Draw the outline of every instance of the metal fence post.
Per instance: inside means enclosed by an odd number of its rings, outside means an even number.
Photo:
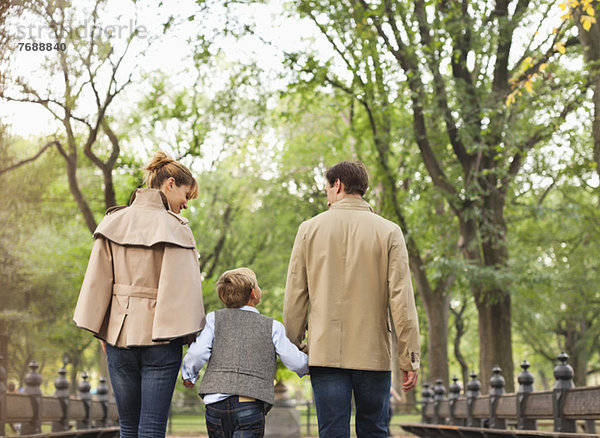
[[[450,414],[449,423],[451,425],[464,425],[464,420],[455,418],[455,406],[460,396],[461,389],[458,383],[458,377],[454,376],[452,379],[453,383],[449,387],[449,410]]]
[[[429,387],[429,383],[427,382],[422,383],[423,388],[421,393],[422,399],[421,403],[422,405],[422,423],[428,424],[432,422],[432,419],[426,417],[426,410],[429,403],[433,401],[433,397],[434,393]]]
[[[59,399],[62,412],[62,419],[52,423],[52,432],[66,431],[69,430],[69,418],[68,414],[69,406],[69,390],[70,384],[66,377],[65,363],[58,371],[59,376],[54,380],[55,391],[54,396]]]
[[[31,421],[23,423],[21,429],[21,435],[27,435],[37,434],[41,433],[41,425],[42,395],[40,387],[42,382],[42,376],[36,371],[39,367],[38,363],[34,360],[29,363],[30,372],[26,374],[25,379],[26,388],[25,389],[25,394],[29,395],[33,414]]]
[[[569,356],[563,351],[557,358],[560,362],[554,369],[555,383],[553,391],[553,396],[554,432],[576,433],[576,424],[574,420],[569,420],[564,417],[563,410],[567,394],[569,389],[574,387],[574,383],[572,379],[574,374],[572,367],[567,362]]]
[[[7,379],[7,374],[6,370],[4,366],[4,358],[0,354],[0,436],[5,436],[6,434],[5,426],[6,420],[7,387],[6,383]]]
[[[492,371],[494,373],[490,379],[490,386],[491,388],[489,397],[490,413],[490,428],[497,429],[506,429],[506,419],[498,419],[497,413],[498,403],[502,395],[505,391],[505,380],[501,374],[501,369],[499,366],[495,366]]]
[[[470,375],[471,379],[467,384],[467,427],[481,427],[481,419],[477,419],[473,417],[473,406],[475,401],[480,394],[481,384],[477,377],[476,373],[472,372]]]
[[[97,400],[101,402],[102,407],[103,411],[103,417],[101,421],[96,422],[96,427],[107,427],[109,422],[108,417],[109,388],[105,377],[99,377],[99,383],[97,387]]]
[[[434,386],[433,390],[434,394],[434,424],[446,424],[445,418],[440,417],[439,410],[441,402],[444,401],[446,391],[443,385],[443,381],[441,379],[437,379]]]
[[[79,382],[77,394],[79,399],[83,401],[85,412],[85,419],[82,421],[77,421],[77,429],[87,429],[91,428],[91,422],[90,418],[91,410],[91,396],[90,392],[91,386],[87,380],[89,375],[84,371],[81,377],[83,380]]]
[[[537,421],[534,419],[527,419],[525,416],[525,410],[528,397],[533,390],[534,377],[532,373],[528,371],[530,365],[525,359],[521,365],[522,371],[518,376],[519,387],[517,393],[517,430],[537,430]]]

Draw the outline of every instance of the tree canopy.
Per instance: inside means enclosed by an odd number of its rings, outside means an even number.
[[[8,62],[0,84],[0,98],[16,112],[0,119],[0,181],[3,185],[0,238],[0,354],[9,357],[9,376],[22,380],[29,359],[53,366],[67,353],[75,371],[96,366],[100,357],[92,337],[74,328],[71,317],[91,246],[91,233],[107,207],[125,203],[143,180],[142,166],[158,148],[188,164],[199,180],[199,196],[186,213],[198,244],[207,312],[220,306],[213,287],[222,271],[243,265],[255,270],[264,293],[261,311],[279,319],[289,256],[298,224],[327,208],[323,190],[325,169],[343,159],[364,161],[370,171],[371,185],[366,197],[377,213],[399,224],[405,234],[423,331],[423,379],[449,381],[449,375],[477,371],[484,382],[490,378],[493,365],[501,365],[509,390],[514,389],[514,369],[523,359],[548,366],[561,349],[569,354],[580,386],[599,368],[597,266],[600,237],[598,226],[597,58],[594,54],[596,26],[589,12],[598,2],[564,4],[568,14],[548,0],[427,2],[419,0],[190,1],[185,14],[153,0],[128,1],[119,19],[110,0],[73,2],[46,0],[39,2],[9,2],[1,7],[0,62]],[[23,71],[22,39],[14,27],[19,18],[48,28],[67,49],[36,53],[42,80]],[[186,48],[180,65],[143,64],[152,49],[173,36]],[[17,112],[40,107],[50,117],[44,129],[20,132],[12,126]],[[140,38],[140,11],[151,6],[166,12],[154,27],[148,25],[149,38]],[[282,28],[300,25],[305,33],[282,40]],[[118,35],[105,30],[129,19],[133,24]],[[72,30],[84,25],[90,28],[85,36]]]

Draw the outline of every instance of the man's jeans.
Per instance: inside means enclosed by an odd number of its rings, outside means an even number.
[[[182,344],[179,339],[168,344],[144,347],[118,348],[107,344],[107,357],[110,376],[119,415],[120,433],[120,438],[164,438],[167,424],[169,409],[182,357]]]
[[[320,438],[346,438],[350,436],[351,401],[353,392],[356,405],[356,419],[355,424],[357,438],[387,438],[388,434],[387,426],[388,422],[389,397],[391,382],[391,371],[368,371],[321,367],[310,367],[310,374],[318,420]]]
[[[210,438],[260,438],[264,436],[265,418],[265,403],[260,400],[240,402],[237,396],[231,396],[224,400],[206,405],[206,412],[205,412],[207,431]]]

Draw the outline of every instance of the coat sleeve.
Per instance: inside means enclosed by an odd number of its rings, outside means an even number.
[[[165,245],[162,263],[160,280],[158,286],[157,297],[152,334],[152,339],[156,341],[172,339],[197,333],[204,327],[205,321],[201,282],[201,277],[196,250],[173,245]]]
[[[390,295],[390,307],[398,342],[398,354],[399,366],[403,371],[417,370],[420,365],[420,337],[418,319],[410,273],[407,249],[401,230],[398,228],[391,241],[391,246],[389,251],[388,284]]]
[[[306,331],[308,326],[307,321],[309,300],[309,296],[305,252],[305,242],[304,238],[305,234],[301,225],[296,236],[289,264],[285,291],[283,311],[283,323],[287,333],[287,337],[302,351],[307,352],[307,348],[305,340]]]
[[[99,235],[94,241],[88,265],[78,299],[73,319],[77,326],[88,330],[96,334],[99,333],[111,303],[114,273],[113,274],[112,254],[109,241]]]

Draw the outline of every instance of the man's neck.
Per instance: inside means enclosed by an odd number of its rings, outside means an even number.
[[[342,192],[337,195],[336,199],[333,204],[343,199],[362,199],[362,196],[359,194],[348,194],[344,192]]]

